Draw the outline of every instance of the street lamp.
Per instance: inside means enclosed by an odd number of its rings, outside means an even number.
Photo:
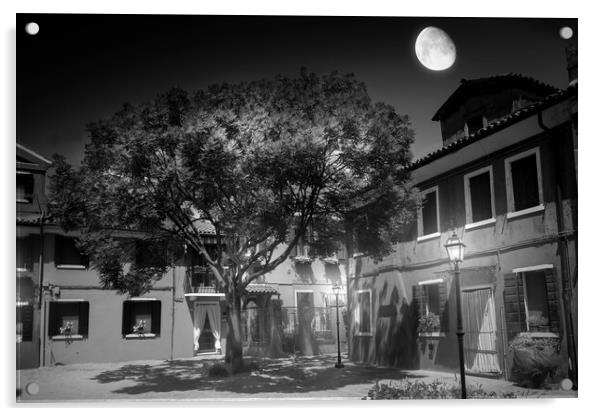
[[[450,262],[454,265],[454,279],[456,300],[457,322],[457,334],[459,351],[460,371],[461,383],[462,399],[466,399],[466,385],[465,374],[464,351],[464,334],[462,318],[461,289],[460,291],[460,277],[459,263],[463,262],[465,244],[460,240],[455,231],[454,231],[453,235],[448,239],[445,245]]]
[[[340,323],[339,318],[339,294],[342,288],[339,284],[333,282],[333,292],[335,293],[336,305],[336,315],[337,337],[337,347],[338,355],[337,362],[334,367],[337,368],[343,368],[344,366],[341,361],[340,341],[339,328]]]

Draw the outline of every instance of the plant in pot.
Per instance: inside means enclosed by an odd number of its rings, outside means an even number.
[[[512,367],[511,378],[523,387],[534,388],[540,388],[545,387],[550,384],[557,372],[560,365],[560,357],[559,353],[560,343],[560,338],[552,334],[544,336],[539,335],[535,336],[529,332],[524,332],[517,335],[510,344],[510,350],[512,353],[513,366]]]
[[[439,316],[431,312],[429,312],[421,316],[418,320],[418,327],[417,329],[420,337],[425,337],[429,338],[428,346],[429,356],[428,354],[429,359],[432,359],[434,355],[435,344],[432,338],[433,333],[441,330],[440,321]],[[425,340],[426,339],[422,338],[423,348]]]

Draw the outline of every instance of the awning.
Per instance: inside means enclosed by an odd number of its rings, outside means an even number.
[[[249,294],[279,294],[278,290],[277,290],[273,287],[267,284],[249,284],[246,288],[246,293]]]

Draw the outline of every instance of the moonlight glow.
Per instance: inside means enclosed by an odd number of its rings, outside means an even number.
[[[454,64],[456,57],[456,48],[451,38],[441,29],[434,27],[427,27],[421,31],[416,40],[415,47],[416,54],[422,65],[431,70],[439,71],[447,69]]]

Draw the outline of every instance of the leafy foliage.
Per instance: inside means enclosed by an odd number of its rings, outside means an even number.
[[[406,379],[397,385],[395,385],[378,382],[369,390],[368,395],[363,399],[374,400],[400,400],[423,399],[457,399],[461,398],[461,390],[460,386],[450,385],[437,380],[428,383],[418,380],[414,381]],[[473,386],[467,386],[467,398],[476,399],[520,398],[516,392],[507,392],[499,393],[484,390],[480,384]]]
[[[392,243],[399,240],[403,226],[412,219],[418,199],[409,182],[410,145],[414,138],[407,116],[400,116],[391,106],[371,101],[363,84],[350,75],[333,74],[321,76],[302,70],[300,76],[235,84],[220,84],[192,94],[180,89],[173,89],[142,105],[126,105],[111,118],[88,125],[90,139],[80,168],[71,167],[60,155],[55,158],[56,173],[51,179],[52,211],[65,229],[78,229],[82,231],[81,245],[91,257],[105,287],[112,287],[124,293],[141,294],[180,256],[184,245],[203,256],[216,276],[219,284],[230,293],[240,294],[247,284],[281,264],[288,256],[309,225],[313,223],[313,238],[310,244],[310,255],[331,255],[342,241],[355,246],[363,245],[363,251],[378,258],[390,252]],[[144,264],[135,261],[139,255],[134,239],[142,239],[164,248],[161,264]],[[211,251],[206,238],[208,232],[216,236],[220,250]]]
[[[516,381],[522,386],[533,388],[541,388],[551,384],[553,380],[556,376],[561,363],[559,352],[560,346],[560,339],[556,337],[548,337],[534,336],[529,333],[520,333],[514,338],[510,344],[510,350],[512,353],[512,367],[511,378]]]
[[[419,333],[424,333],[437,331],[441,328],[439,316],[431,312],[426,314],[419,317],[418,322],[418,327],[417,329]]]

